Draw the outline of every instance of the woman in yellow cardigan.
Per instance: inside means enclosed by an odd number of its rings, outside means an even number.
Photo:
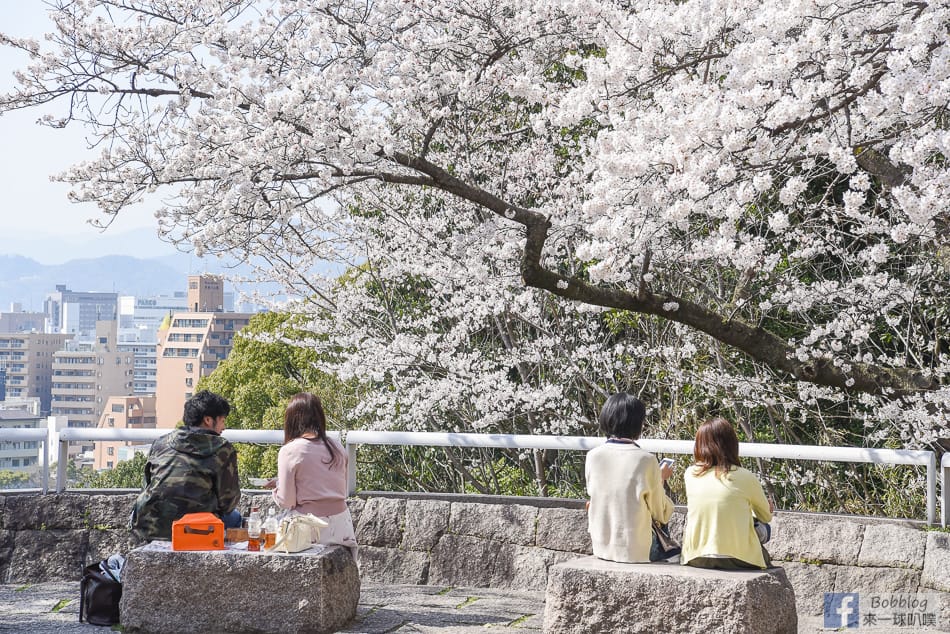
[[[687,515],[683,538],[681,563],[697,567],[733,570],[744,569],[765,569],[772,563],[754,527],[754,519],[764,522],[771,521],[773,508],[756,476],[739,465],[738,448],[739,442],[732,423],[718,416],[702,424],[697,432],[694,449],[696,464],[687,469],[684,476],[687,501]]]

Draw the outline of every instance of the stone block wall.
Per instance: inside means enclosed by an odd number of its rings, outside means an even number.
[[[348,500],[356,527],[363,580],[369,582],[544,590],[550,565],[591,553],[582,501],[537,498],[379,493],[369,492]],[[941,595],[944,605],[950,605],[950,533],[925,530],[919,522],[796,513],[777,513],[773,523],[773,538],[767,547],[777,563],[783,566],[796,592],[799,615],[821,615],[824,592],[927,592]],[[138,542],[125,530],[135,493],[70,492],[61,494],[0,494],[0,583],[18,583],[78,579],[82,566],[117,552],[129,552]],[[245,515],[254,503],[265,513],[271,505],[269,494],[245,492],[240,508]],[[682,534],[683,510],[678,508],[671,525],[675,536]],[[943,620],[950,623],[950,611]]]

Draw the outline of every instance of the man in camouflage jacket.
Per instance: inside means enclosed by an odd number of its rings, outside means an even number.
[[[183,418],[185,425],[155,440],[151,448],[144,475],[145,487],[135,502],[129,527],[142,539],[170,539],[172,522],[189,513],[210,512],[220,516],[227,527],[240,527],[241,515],[236,509],[240,496],[236,451],[229,441],[220,436],[231,407],[222,396],[204,390],[197,393],[185,403]]]

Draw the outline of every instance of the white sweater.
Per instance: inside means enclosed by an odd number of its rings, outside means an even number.
[[[663,523],[668,522],[673,512],[673,504],[664,491],[658,463],[656,457],[633,444],[607,442],[587,453],[585,468],[587,490],[590,500],[588,515],[588,529],[591,536],[594,555],[600,558],[620,562],[648,562],[652,537],[651,517]]]

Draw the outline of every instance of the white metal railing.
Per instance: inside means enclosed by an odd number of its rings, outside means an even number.
[[[10,428],[6,429],[0,429],[0,442],[20,442],[39,441],[42,452],[42,471],[41,488],[43,493],[48,492],[49,484],[49,452],[48,448],[49,434],[47,428]]]
[[[338,439],[343,437],[348,455],[347,483],[350,495],[356,492],[356,452],[359,445],[366,445],[532,449],[587,451],[606,442],[603,437],[421,432],[390,432],[354,430],[346,432],[328,432],[329,436]],[[747,458],[760,458],[923,466],[927,468],[927,522],[936,523],[937,476],[936,459],[933,451],[750,443],[740,443],[740,456]],[[167,429],[125,429],[65,428],[54,434],[44,429],[0,429],[0,440],[39,440],[58,444],[57,492],[65,491],[69,441],[151,441],[171,431]],[[283,442],[283,430],[242,430],[228,429],[223,434],[229,441],[240,443],[279,444]],[[650,452],[692,455],[694,442],[689,440],[642,439],[637,442]],[[950,454],[945,454],[941,461],[942,476],[941,523],[946,527],[950,505]],[[44,451],[44,473],[48,473],[48,451]],[[47,476],[44,476],[43,492],[48,490]]]
[[[387,445],[486,447],[497,448],[530,449],[589,450],[604,443],[606,439],[601,437],[516,435],[456,433],[351,431],[346,436],[349,465],[348,483],[351,495],[356,490],[355,475],[355,451],[358,444]],[[768,458],[901,465],[918,465],[927,467],[927,522],[934,525],[936,517],[936,461],[934,452],[927,450],[901,450],[756,443],[739,443],[739,455],[746,458]],[[693,454],[694,440],[639,439],[638,444],[643,448],[654,453]],[[945,484],[944,495],[949,493]]]
[[[947,527],[950,513],[950,453],[945,453],[941,459],[941,526]]]

